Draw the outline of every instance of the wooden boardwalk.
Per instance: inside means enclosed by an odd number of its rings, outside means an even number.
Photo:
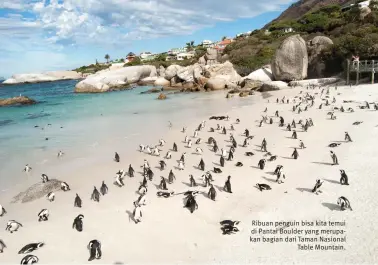
[[[374,84],[375,72],[378,71],[378,60],[371,60],[353,61],[347,60],[347,83],[349,86],[350,82],[350,74],[352,73],[356,73],[356,85],[360,84],[359,83],[359,79],[360,73],[371,73],[371,80],[372,84]]]

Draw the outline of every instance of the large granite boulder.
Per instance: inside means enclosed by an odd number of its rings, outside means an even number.
[[[160,77],[156,79],[154,83],[155,86],[168,86],[170,85],[170,81],[165,79],[164,77]]]
[[[261,87],[263,83],[260,81],[256,81],[248,79],[244,79],[241,83],[241,87],[245,89],[256,90]],[[272,81],[267,81],[270,82]]]
[[[273,81],[273,77],[272,70],[269,68],[261,68],[251,73],[247,76],[244,78],[247,79],[254,81],[268,82]]]
[[[204,72],[205,77],[210,78],[214,77],[219,79],[223,79],[227,81],[232,83],[237,84],[241,81],[241,77],[236,71],[234,68],[232,63],[228,61],[224,62],[226,63],[221,64],[217,64],[209,66],[207,68]]]
[[[198,61],[198,64],[203,65],[211,65],[219,63],[218,60],[218,50],[217,50],[213,48],[207,48],[207,50],[204,56],[200,57]]]
[[[203,56],[199,58],[198,63],[198,64],[202,65],[206,65],[206,61],[205,56]]]
[[[127,89],[130,84],[136,83],[141,80],[147,77],[152,77],[157,76],[156,66],[144,65],[140,66],[134,66],[126,67],[119,69],[95,74],[91,75],[77,84],[76,83],[75,92],[80,93],[94,93],[105,92],[115,90]]]
[[[165,70],[164,66],[160,65],[159,69],[157,69],[158,76],[160,77],[164,77],[165,75]]]
[[[13,84],[28,83],[32,83],[49,82],[63,80],[74,80],[83,78],[82,74],[78,72],[72,71],[53,71],[49,72],[33,74],[20,74],[14,75],[9,79],[5,80],[2,84],[9,84],[7,85]]]
[[[258,90],[260,92],[262,92],[275,91],[289,88],[288,84],[286,82],[280,81],[271,81],[273,82],[268,82],[263,84]]]
[[[141,79],[143,80],[138,81],[138,85],[143,86],[149,85],[153,85],[158,78],[157,76],[152,76],[154,77],[148,77]]]
[[[25,96],[18,96],[20,97],[16,97],[3,99],[0,98],[0,107],[3,106],[20,105],[30,105],[38,103],[34,100]]]
[[[170,80],[177,75],[177,72],[182,69],[182,67],[178,65],[171,65],[165,69],[165,73],[164,75],[165,79]]]
[[[332,40],[329,38],[325,36],[317,36],[307,42],[307,47],[309,59],[308,74],[308,78],[318,78],[323,77],[326,75],[325,70],[325,64],[321,57],[322,51],[323,51],[328,48],[334,44]]]
[[[310,79],[298,81],[291,81],[288,85],[294,87],[299,86],[303,87],[312,86],[325,86],[329,85],[334,84],[340,81],[341,79],[337,77],[334,77],[330,78],[326,78],[314,79]]]
[[[308,63],[308,57],[306,44],[304,40],[298,35],[294,35],[285,39],[276,51],[275,55],[272,62],[272,72],[275,80],[280,81],[285,81],[302,80],[307,77]]]
[[[205,88],[209,90],[221,90],[226,88],[226,80],[219,78],[213,77],[215,78],[212,78],[208,79],[207,84],[206,82]]]
[[[182,80],[186,82],[193,82],[202,75],[203,71],[202,67],[197,63],[197,64],[192,65],[185,67],[181,69],[177,72],[177,77]]]

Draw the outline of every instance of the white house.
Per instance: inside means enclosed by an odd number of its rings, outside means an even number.
[[[176,59],[178,60],[182,60],[189,59],[194,57],[194,54],[192,53],[180,53],[176,55]]]
[[[290,33],[294,32],[294,29],[291,27],[285,27],[287,28],[283,28],[283,32],[286,33]]]
[[[203,46],[206,47],[210,47],[214,45],[212,41],[210,40],[203,40],[202,43]]]
[[[150,52],[143,52],[140,54],[140,58],[143,59],[145,59],[153,54]]]

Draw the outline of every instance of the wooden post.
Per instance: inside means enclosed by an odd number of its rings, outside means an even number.
[[[372,60],[372,84],[374,84],[375,72],[375,62],[376,61]]]
[[[350,61],[351,60],[347,59],[347,85],[349,85],[350,81]]]
[[[357,64],[356,77],[356,87],[359,83],[359,75],[360,67],[360,63],[358,60]]]

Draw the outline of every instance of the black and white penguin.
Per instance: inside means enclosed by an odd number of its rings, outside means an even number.
[[[135,171],[131,165],[130,163],[128,170],[129,177],[134,177],[134,173]]]
[[[27,173],[31,171],[33,169],[28,165],[30,164],[26,164],[23,170],[23,171]]]
[[[147,193],[148,189],[147,188],[147,184],[143,185],[142,183],[138,189],[139,194],[142,195]]]
[[[345,141],[348,142],[352,142],[352,140],[348,132],[345,132]]]
[[[5,230],[10,232],[11,233],[18,231],[19,227],[23,227],[24,226],[20,223],[14,220],[11,220],[7,222],[7,225]]]
[[[171,149],[175,152],[177,152],[178,149],[176,143],[173,144],[173,149]]]
[[[215,189],[211,183],[210,188],[208,193],[208,197],[212,200],[215,201],[216,196],[217,194]]]
[[[349,210],[353,211],[351,205],[349,201],[346,197],[342,196],[338,198],[337,203],[341,207],[341,211],[343,211],[347,209],[351,209]]]
[[[104,181],[103,180],[101,187],[100,186],[100,191],[102,195],[106,195],[108,192],[108,188]]]
[[[100,194],[96,187],[95,186],[91,196],[91,200],[98,202],[100,201]]]
[[[116,151],[115,154],[114,161],[116,162],[120,162],[120,157],[118,153]]]
[[[213,171],[215,172],[213,173],[222,173],[222,170],[219,168],[214,167]]]
[[[141,152],[145,151],[145,146],[141,144],[139,146],[139,151]]]
[[[160,167],[161,172],[163,170],[164,170],[167,165],[166,164],[164,160],[161,160],[159,161]]]
[[[214,144],[212,143],[216,140],[212,137],[209,137],[207,143],[210,144]]]
[[[246,152],[245,155],[248,156],[253,156],[255,154],[252,152]]]
[[[44,246],[45,244],[42,242],[38,242],[40,243],[31,243],[24,246],[18,253],[19,254],[27,254],[32,252]]]
[[[341,145],[341,143],[332,143],[327,146],[333,148],[335,147],[339,147],[337,146]]]
[[[198,166],[199,169],[203,171],[205,170],[205,164],[202,158],[201,158],[200,162]]]
[[[261,184],[257,183],[256,186],[260,191],[267,190],[271,190],[271,187],[269,185],[265,184]]]
[[[81,208],[82,206],[82,201],[78,194],[76,192],[76,196],[74,202],[74,207],[76,207]]]
[[[192,214],[197,208],[198,210],[198,205],[196,201],[193,193],[189,193],[185,199],[185,202],[184,207],[189,209]]]
[[[277,166],[274,172],[274,175],[278,175],[282,169],[284,167],[281,165],[277,165]]]
[[[6,248],[7,247],[5,243],[4,244],[3,240],[0,239],[0,253],[3,253],[5,247]]]
[[[243,165],[243,163],[241,162],[237,162],[236,165],[238,167],[242,167]]]
[[[299,147],[299,148],[303,149],[307,148],[306,147],[303,142],[304,141],[300,140]]]
[[[168,183],[171,184],[175,181],[173,180],[176,180],[176,178],[172,170],[170,170],[168,178]]]
[[[185,162],[186,152],[184,152],[180,158],[180,162],[181,160],[184,164]]]
[[[277,157],[276,155],[271,155],[269,159],[267,160],[270,162],[274,161],[278,158]]]
[[[330,151],[331,158],[333,163],[331,164],[334,165],[338,165],[339,163],[338,164],[338,159],[336,155],[333,151]]]
[[[39,260],[37,256],[32,255],[28,254],[30,255],[26,255],[21,261],[20,264],[33,264],[38,263]]]
[[[119,172],[116,174],[115,181],[115,185],[119,186],[117,187],[122,187],[124,186],[123,177],[123,172]]]
[[[159,185],[159,189],[164,190],[168,190],[166,182],[164,177],[161,177],[161,180]]]
[[[7,212],[3,206],[1,204],[0,207],[0,217],[1,217],[7,213]]]
[[[231,184],[231,180],[230,182],[231,176],[228,176],[227,181],[225,183],[224,187],[224,191],[229,192],[227,193],[232,193]]]
[[[165,141],[164,139],[160,139],[159,142],[160,146],[164,146],[166,142]]]
[[[293,130],[292,137],[293,139],[297,139],[297,134],[296,130]]]
[[[38,214],[38,219],[39,217],[38,221],[40,222],[41,221],[48,221],[49,213],[50,212],[46,209],[42,209]]]
[[[148,168],[146,173],[149,180],[152,181],[154,176],[154,175],[153,171],[149,168]]]
[[[344,170],[341,169],[340,172],[341,175],[340,182],[341,185],[349,185],[348,178],[348,177]]]
[[[250,135],[250,133],[248,129],[245,129],[244,135],[248,138]]]
[[[180,170],[184,170],[185,164],[181,159],[178,163],[178,169]]]
[[[101,259],[102,254],[101,249],[101,242],[97,240],[91,240],[88,245],[88,248],[90,252],[90,256],[88,260],[89,261],[91,261],[95,259]]]
[[[189,177],[190,183],[190,187],[194,187],[198,185],[197,184],[193,176],[194,175],[190,175],[190,179]]]
[[[46,174],[42,174],[41,177],[42,183],[45,183],[49,181],[49,179],[47,175]]]
[[[195,143],[197,145],[199,145],[202,141],[202,139],[200,138],[198,138]]]
[[[133,202],[134,206],[138,205],[139,206],[146,205],[147,200],[147,196],[145,192],[144,194],[141,194],[136,201]]]
[[[291,156],[293,159],[298,159],[299,155],[299,154],[296,148],[294,148],[294,150]]]
[[[142,221],[141,220],[143,215],[142,216],[141,206],[138,206],[140,205],[134,203],[133,217],[134,219],[135,224],[137,224]]]
[[[49,192],[46,196],[47,200],[51,202],[53,202],[55,198],[55,193],[53,192]]]
[[[196,152],[199,156],[200,155],[203,153],[203,150],[199,147],[196,148]]]
[[[64,154],[62,151],[59,151],[57,155],[58,158],[62,157]]]
[[[70,189],[69,185],[65,182],[61,182],[61,189],[64,191],[69,191]]]
[[[224,167],[225,164],[225,160],[223,156],[221,156],[220,159],[220,163],[221,167]]]
[[[261,159],[260,161],[259,159],[258,167],[262,170],[264,170],[266,162],[266,159]]]
[[[324,181],[321,181],[319,178],[318,181],[317,179],[314,187],[312,191],[313,193],[318,194],[318,192],[322,192],[319,190],[322,185]]]
[[[84,215],[81,214],[79,215],[74,219],[73,223],[72,228],[77,230],[78,232],[82,232],[83,230],[83,221]]]

